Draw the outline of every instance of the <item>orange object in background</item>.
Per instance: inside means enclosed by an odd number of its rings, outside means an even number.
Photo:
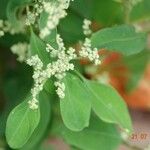
[[[126,74],[130,73],[129,72],[127,68],[123,64],[119,64],[119,66],[115,67],[109,72],[110,80],[110,84],[117,89],[120,94],[125,100],[130,108],[137,109],[145,110],[149,110],[150,112],[150,65],[148,65],[146,70],[145,71],[143,78],[140,80],[138,85],[134,90],[129,93],[126,90],[126,84],[128,81]],[[104,61],[104,65],[110,65],[113,61],[113,63],[116,62],[117,64],[117,60],[119,63],[121,59],[121,57],[119,54],[113,53],[105,60]]]
[[[112,86],[116,88],[121,95],[125,100],[129,106],[130,108],[146,110],[150,110],[150,64],[147,68],[146,72],[145,70],[145,74],[144,77],[140,80],[138,85],[132,92],[128,93],[125,89],[125,87],[127,80],[124,79],[124,77],[117,78],[117,77],[110,75],[110,82]]]
[[[102,63],[98,69],[95,73],[89,73],[89,72],[85,75],[90,79],[97,79],[97,77],[101,77],[101,74],[102,76],[104,72],[107,72],[109,77],[109,81],[108,81],[120,94],[125,100],[129,107],[135,109],[146,110],[150,111],[150,65],[148,65],[143,77],[139,82],[136,88],[131,91],[132,92],[127,92],[126,87],[127,83],[129,82],[128,77],[128,76],[130,73],[129,69],[125,65],[122,60],[123,60],[123,58],[121,54],[113,52],[111,53],[103,49],[99,51],[99,54],[104,57]],[[80,63],[83,65],[87,65],[88,66],[90,64],[88,60],[87,59],[83,59]]]
[[[124,93],[123,96],[127,103],[130,107],[139,109],[148,110],[150,111],[150,65],[148,65],[147,69],[146,69],[144,77],[142,78],[138,85],[136,89],[131,92],[130,94]]]

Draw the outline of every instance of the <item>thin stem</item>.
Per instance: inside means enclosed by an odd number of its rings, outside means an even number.
[[[131,6],[130,0],[123,0],[123,4],[125,16],[125,23],[129,24],[130,22],[130,15],[132,8],[132,4]]]
[[[84,77],[76,70],[73,71],[73,72],[84,81],[86,81]]]

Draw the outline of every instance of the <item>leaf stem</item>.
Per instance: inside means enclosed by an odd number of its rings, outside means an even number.
[[[123,0],[123,4],[125,16],[125,23],[128,24],[130,23],[130,15],[132,8],[131,3],[130,5],[130,0]]]
[[[76,70],[73,71],[73,72],[84,81],[86,81],[84,77]]]

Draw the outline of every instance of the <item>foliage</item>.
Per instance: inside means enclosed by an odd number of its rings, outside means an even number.
[[[137,25],[140,20],[149,19],[149,8],[150,4],[149,0],[144,0],[133,5],[129,3],[127,8],[125,0],[120,1],[110,0],[80,0],[68,1],[64,0],[60,1],[46,0],[42,1],[38,0],[8,0],[6,1],[0,0],[0,17],[2,25],[0,23],[0,44],[4,52],[2,50],[3,59],[0,59],[0,67],[1,77],[0,84],[4,88],[0,89],[0,94],[2,93],[4,98],[2,104],[0,118],[0,135],[2,139],[6,134],[6,141],[5,148],[25,150],[42,149],[54,149],[53,146],[43,144],[45,140],[52,136],[61,137],[72,149],[93,150],[116,150],[123,140],[121,136],[121,130],[129,134],[132,132],[132,124],[128,109],[123,99],[112,86],[86,79],[84,65],[80,62],[85,59],[93,62],[100,67],[99,63],[105,59],[101,56],[102,49],[109,53],[116,52],[122,54],[124,62],[132,74],[129,77],[129,83],[126,87],[130,90],[134,88],[141,77],[148,62],[149,57],[149,53],[146,49],[147,35],[149,33],[142,32],[142,26],[139,32]],[[90,26],[85,25],[90,34],[86,35],[83,31],[83,21],[89,21]],[[8,49],[11,49],[14,54],[18,55],[18,61],[21,56],[22,64],[16,62],[13,56]],[[50,14],[47,12],[51,10],[57,10]],[[8,61],[12,65],[8,69]],[[33,66],[29,68],[26,64]],[[57,5],[52,8],[53,4]],[[11,68],[11,72],[7,71]]]

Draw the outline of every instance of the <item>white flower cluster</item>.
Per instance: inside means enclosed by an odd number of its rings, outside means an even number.
[[[66,52],[66,49],[64,45],[63,41],[60,36],[61,35],[57,35],[57,40],[58,48],[57,50],[52,47],[49,44],[48,47],[50,47],[51,51],[49,51],[51,55],[51,56],[59,58],[54,62],[50,64],[48,64],[47,69],[48,74],[50,75],[54,75],[57,80],[55,83],[55,85],[57,88],[56,93],[57,91],[58,96],[62,99],[63,99],[65,95],[64,93],[65,87],[64,83],[62,83],[62,79],[66,76],[66,72],[70,70],[74,70],[74,64],[69,62],[72,61],[70,60],[76,59],[77,55],[75,53],[75,49],[70,47]]]
[[[63,99],[65,95],[64,93],[65,89],[65,86],[63,82],[62,81],[65,76],[66,76],[66,72],[70,70],[74,70],[74,64],[69,62],[77,57],[77,56],[75,53],[75,49],[71,48],[70,47],[66,53],[66,49],[64,46],[63,40],[61,39],[59,35],[57,35],[57,41],[59,41],[58,46],[58,50],[55,49],[51,46],[49,44],[46,50],[48,51],[49,49],[53,51],[60,51],[54,56],[58,59],[57,60],[53,62],[48,64],[45,70],[43,68],[43,64],[37,55],[33,56],[29,59],[27,60],[27,64],[28,64],[34,68],[34,72],[33,76],[34,82],[34,86],[31,91],[32,95],[32,100],[29,101],[29,107],[32,109],[37,109],[38,107],[38,103],[37,96],[42,89],[46,81],[53,76],[57,79],[55,83],[54,84],[57,88],[56,92],[61,99]],[[51,53],[50,50],[49,52]]]
[[[27,56],[28,44],[24,42],[24,43],[19,42],[19,43],[13,45],[11,48],[12,53],[17,54],[15,55],[19,55],[18,56],[17,60],[21,62],[25,61],[27,58]]]
[[[62,100],[65,96],[64,92],[65,90],[65,84],[62,82],[65,76],[66,76],[66,72],[70,70],[74,70],[74,65],[71,61],[78,58],[76,53],[75,49],[71,47],[67,50],[64,45],[63,41],[60,36],[61,35],[57,35],[57,39],[58,49],[53,48],[50,44],[47,44],[47,46],[46,51],[50,53],[50,57],[51,56],[56,58],[56,61],[52,61],[54,62],[48,64],[44,70],[43,68],[43,64],[42,62],[37,55],[33,56],[29,59],[27,60],[27,64],[28,64],[34,68],[34,72],[33,76],[34,82],[34,86],[31,91],[32,95],[32,100],[29,101],[29,107],[32,109],[37,109],[38,107],[38,103],[37,96],[43,88],[44,85],[47,80],[53,76],[57,79],[56,80],[54,84],[57,88],[56,92],[57,92],[58,95]],[[87,38],[81,49],[80,54],[80,56],[84,57],[88,57],[90,60],[95,62],[95,64],[99,64],[100,63],[99,58],[99,56],[96,48],[92,49],[91,46],[91,41]]]
[[[23,61],[28,60],[26,61],[28,65],[33,66],[34,70],[33,76],[32,76],[34,80],[34,85],[32,89],[31,90],[32,97],[28,102],[30,108],[34,110],[34,109],[38,109],[38,97],[39,93],[43,90],[44,85],[49,78],[54,77],[55,77],[56,81],[54,83],[57,89],[56,91],[59,97],[62,99],[65,97],[65,85],[63,82],[64,77],[66,76],[66,72],[71,71],[69,70],[74,70],[74,65],[71,61],[78,58],[76,51],[73,47],[71,47],[67,49],[66,48],[62,39],[59,34],[56,37],[58,48],[55,48],[49,44],[46,45],[46,49],[45,49],[50,55],[50,57],[54,57],[53,62],[51,62],[45,66],[43,64],[38,55],[35,55],[28,59],[27,60],[28,56],[27,50],[28,46],[26,43],[19,43],[15,45],[12,46],[11,49],[13,53],[19,55],[18,59],[19,61]],[[36,0],[36,4],[31,12],[28,6],[27,11],[27,15],[26,25],[30,25],[35,23],[37,17],[44,11],[48,14],[48,18],[46,26],[40,32],[40,37],[43,38],[50,34],[53,29],[58,25],[59,21],[67,15],[66,10],[69,6],[71,0],[54,0],[50,1],[44,0]],[[89,58],[89,60],[94,62],[96,65],[100,64],[99,55],[98,56],[98,51],[96,48],[92,48],[90,39],[86,38],[84,43],[79,52],[79,57],[85,57]],[[88,35],[92,33],[90,29],[91,22],[85,18],[83,27],[85,36],[86,35]]]
[[[65,84],[60,82],[55,82],[55,87],[56,85],[57,89],[56,91],[59,96],[59,97],[63,99],[65,96],[65,92],[64,94],[65,88]]]
[[[49,52],[51,57],[57,57],[59,52],[62,51],[66,50],[65,49],[63,41],[59,34],[57,34],[56,39],[56,41],[58,45],[58,49],[53,48],[50,44],[47,44],[46,51]]]
[[[0,37],[4,36],[6,32],[7,32],[13,35],[13,34],[17,33],[12,27],[10,23],[6,20],[4,21],[5,20],[0,20]]]
[[[83,27],[83,33],[88,36],[88,35],[92,34],[92,29],[91,31],[90,26],[92,22],[90,20],[86,19],[84,19],[82,29]]]
[[[47,76],[43,70],[42,72],[43,66],[43,64],[39,58],[38,55],[34,55],[36,56],[32,56],[29,60],[28,58],[27,63],[28,64],[31,66],[33,66],[34,70],[33,78],[34,80],[34,86],[31,90],[32,98],[32,100],[29,100],[29,107],[34,110],[35,109],[39,108],[38,107],[38,103],[37,96],[41,90],[42,90],[47,77]]]
[[[50,53],[50,56],[56,59],[52,62],[48,64],[47,65],[45,69],[43,69],[43,64],[38,55],[33,56],[29,59],[27,60],[27,64],[28,64],[34,68],[34,72],[33,76],[34,82],[34,86],[31,91],[32,95],[32,100],[29,101],[29,107],[32,109],[37,109],[38,107],[38,102],[37,97],[40,92],[43,88],[44,85],[47,80],[53,76],[56,80],[54,83],[57,89],[56,91],[61,100],[62,99],[65,97],[65,92],[64,94],[65,89],[65,85],[63,82],[64,77],[66,76],[66,72],[67,72],[70,70],[74,70],[74,64],[70,61],[77,59],[78,57],[74,48],[71,47],[67,49],[66,48],[62,39],[59,34],[56,37],[56,39],[58,47],[57,49],[53,47],[49,44],[47,44],[46,49],[47,52]],[[86,38],[84,43],[79,52],[79,56],[89,58],[90,61],[95,61],[93,62],[97,65],[100,64],[99,56],[98,54],[98,50],[95,48],[92,49],[90,39]]]
[[[27,15],[26,22],[25,22],[27,26],[29,26],[35,23],[36,19],[43,11],[43,3],[42,5],[43,0],[38,0],[35,2],[35,6],[34,4],[33,7],[31,11],[30,11],[28,6],[27,8]]]
[[[33,13],[31,11],[27,11],[27,17],[25,23],[28,27],[29,26],[35,23],[36,18],[37,16]]]
[[[55,82],[55,86],[57,87],[56,93],[57,91],[58,96],[62,99],[63,99],[65,95],[64,96],[64,92],[65,88],[63,83],[62,82],[63,78],[66,76],[66,72],[70,70],[74,70],[74,64],[69,62],[74,59],[75,59],[75,55],[76,56],[74,53],[73,55],[71,51],[70,55],[68,52],[66,55],[65,51],[61,51],[58,55],[58,57],[57,61],[51,63],[47,65],[47,67],[46,71],[49,79],[52,75],[53,76],[58,80]]]
[[[92,48],[91,44],[91,40],[87,38],[86,38],[84,43],[83,44],[82,48],[81,46],[81,51],[79,51],[79,55],[82,57],[87,58],[91,61],[95,61],[94,62],[95,65],[99,65],[101,62],[99,59],[98,49],[96,48]]]
[[[37,17],[44,11],[46,12],[48,16],[46,25],[45,26],[40,32],[40,36],[42,39],[44,38],[51,33],[51,32],[59,23],[60,19],[64,18],[67,15],[66,10],[69,7],[70,1],[74,1],[72,0],[57,0],[53,1],[41,0],[37,0],[33,6],[32,10],[29,10],[29,7],[26,8],[27,12],[26,25],[30,25],[35,23]]]
[[[66,10],[69,6],[70,2],[70,0],[56,0],[58,1],[44,2],[43,3],[43,8],[44,10],[48,15],[47,23],[45,27],[41,30],[40,35],[41,38],[45,38],[46,36],[50,34],[53,29],[56,28],[56,27],[59,23],[60,19],[64,18],[67,15]]]

